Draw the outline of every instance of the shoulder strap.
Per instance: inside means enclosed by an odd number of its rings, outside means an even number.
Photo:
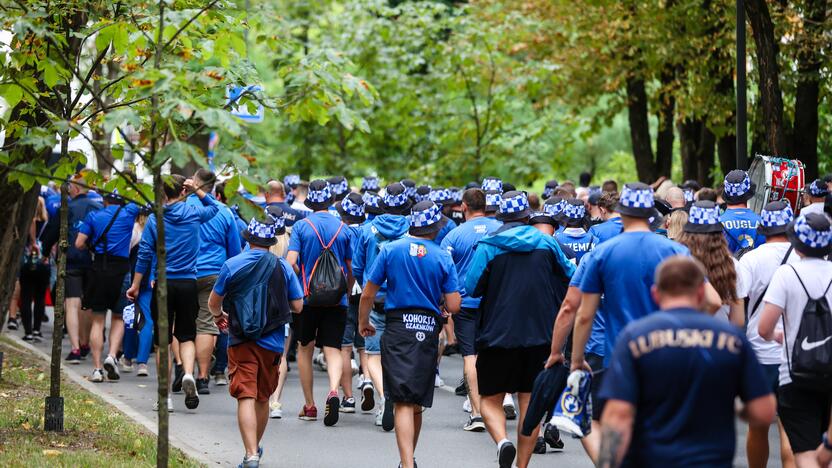
[[[90,251],[94,252],[96,247],[103,241],[105,242],[105,255],[106,253],[106,238],[107,234],[113,225],[117,218],[124,205],[119,205],[119,206],[102,233],[90,247]]]
[[[813,299],[812,298],[799,275],[793,265],[789,265],[789,266],[793,271],[798,280],[807,296],[809,299]]]
[[[333,244],[342,230],[345,224],[341,221],[338,229],[335,234],[329,242],[328,244],[325,244],[320,234],[316,228],[313,223],[306,218],[302,219],[312,228],[316,235],[320,243],[321,247],[325,250],[330,248]]]
[[[768,285],[763,289],[760,295],[757,299],[753,307],[748,315],[749,319],[754,313],[760,305],[768,289]],[[790,245],[785,255],[780,264],[780,266],[785,265],[794,247]]]

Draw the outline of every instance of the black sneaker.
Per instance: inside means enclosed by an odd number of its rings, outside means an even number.
[[[339,417],[340,401],[337,392],[334,391],[329,393],[326,401],[325,410],[324,422],[325,426],[331,426],[335,425],[338,421]]]
[[[547,450],[547,446],[545,441],[543,437],[538,437],[538,438],[533,449],[533,453],[536,454],[545,454]]]
[[[48,323],[49,321],[49,317],[44,313],[41,317],[41,323]]]
[[[563,451],[564,447],[564,443],[561,438],[558,430],[554,425],[547,424],[544,430],[543,438],[548,445],[555,451]]]
[[[375,409],[374,388],[371,382],[365,382],[361,389],[362,393],[361,410],[367,412],[372,411],[374,407]]]
[[[65,359],[65,361],[69,364],[80,364],[81,360],[81,358],[80,353],[76,350],[70,352]]]
[[[205,395],[210,394],[209,385],[209,380],[206,378],[202,379],[197,377],[196,382],[197,393],[200,395]]]
[[[173,381],[171,385],[171,393],[178,393],[182,392],[182,380],[184,376],[184,369],[178,364],[174,363],[174,377]]]
[[[499,468],[511,468],[516,455],[516,448],[511,442],[507,442],[499,447],[498,452],[498,458]]]
[[[10,330],[17,330],[18,328],[18,322],[16,318],[9,318],[8,321],[7,328]]]
[[[88,346],[81,346],[80,351],[80,357],[85,360],[90,353],[90,347]]]
[[[455,389],[455,393],[457,396],[466,397],[468,393],[466,383],[464,379],[465,378],[461,379],[459,384]]]
[[[34,338],[32,334],[25,334],[22,338],[22,340],[30,342],[33,341]]]
[[[38,330],[34,330],[32,334],[35,338],[43,338],[42,332]]]
[[[387,432],[393,430],[394,426],[394,403],[388,399],[384,399],[384,406],[382,418],[382,429]]]

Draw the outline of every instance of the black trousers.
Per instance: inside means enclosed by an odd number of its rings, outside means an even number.
[[[33,269],[22,267],[20,274],[20,296],[21,304],[20,311],[25,334],[29,335],[34,331],[40,331],[41,319],[45,312],[45,295],[48,288],[50,277],[50,270],[48,265],[38,265]]]

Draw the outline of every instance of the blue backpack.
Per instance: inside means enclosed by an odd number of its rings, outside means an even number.
[[[258,340],[265,330],[269,320],[270,292],[271,280],[277,266],[278,258],[268,253],[261,256],[257,261],[245,266],[228,281],[228,291],[235,291],[229,309],[236,320],[236,326],[234,332],[238,333],[248,340]]]

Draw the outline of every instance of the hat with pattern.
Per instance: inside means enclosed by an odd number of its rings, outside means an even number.
[[[384,212],[381,205],[382,204],[382,200],[378,193],[374,191],[367,191],[363,193],[362,198],[364,202],[364,208],[366,214],[371,214],[376,215],[383,214]]]
[[[440,206],[440,209],[444,205],[450,205],[455,203],[455,197],[451,190],[440,187],[437,187],[432,190],[430,194],[430,200]]]
[[[493,213],[499,211],[500,205],[502,198],[502,192],[498,191],[486,191],[485,194],[485,201],[486,203],[485,212],[489,213]]]
[[[413,203],[407,195],[405,186],[401,183],[396,182],[391,184],[386,187],[385,194],[381,205],[385,212],[389,214],[404,215],[408,214]]]
[[[414,199],[416,192],[417,187],[415,181],[411,179],[404,179],[400,181],[405,190],[405,193],[408,198]]]
[[[768,236],[781,235],[785,233],[789,224],[794,220],[794,215],[790,204],[783,200],[779,200],[768,203],[761,212],[761,220],[757,227],[757,232],[764,236]]]
[[[285,223],[284,210],[280,206],[274,205],[268,205],[265,210],[265,214],[267,218],[272,220],[275,226],[275,235],[281,235],[285,233]]]
[[[508,222],[521,220],[530,216],[531,212],[526,194],[518,191],[512,191],[504,193],[500,202],[500,209],[497,218],[501,221]]]
[[[414,197],[416,203],[430,199],[430,195],[432,190],[431,186],[427,185],[421,185],[417,187],[416,193]]]
[[[351,192],[342,200],[336,204],[336,211],[340,214],[341,218],[346,224],[351,225],[362,224],[365,220],[365,209],[363,197],[357,193]]]
[[[586,215],[586,211],[584,203],[580,200],[576,199],[572,199],[567,201],[564,207],[562,212],[564,217],[570,220],[582,220]]]
[[[283,181],[284,185],[289,187],[292,189],[296,188],[300,183],[301,181],[300,176],[296,174],[289,174],[284,177]]]
[[[501,179],[496,177],[485,177],[482,182],[481,189],[487,192],[494,191],[502,193],[503,191],[503,184]]]
[[[693,233],[709,233],[722,232],[723,226],[719,220],[720,213],[718,205],[711,201],[702,200],[693,204],[690,209],[687,223],[683,227],[684,232]]]
[[[826,183],[819,179],[815,179],[809,186],[807,190],[811,197],[818,198],[827,196],[829,193]]]
[[[319,179],[311,182],[309,186],[307,198],[304,202],[305,206],[314,211],[320,211],[327,210],[332,203],[333,199],[332,191],[328,182],[324,180]]]
[[[654,209],[655,205],[654,200],[653,189],[649,186],[643,183],[631,183],[625,185],[620,195],[619,200],[615,211],[623,215],[647,219],[654,215]]]
[[[410,217],[410,221],[409,234],[416,236],[424,236],[439,232],[448,223],[448,218],[443,215],[440,207],[430,200],[426,200],[418,203],[413,208]]]
[[[530,216],[529,225],[546,224],[556,227],[560,226],[559,225],[555,218],[549,214],[545,212],[533,212]]]
[[[361,192],[363,193],[367,191],[371,191],[378,192],[380,189],[380,183],[378,177],[374,176],[366,176],[362,178]]]
[[[786,232],[787,236],[794,248],[805,255],[813,257],[823,257],[829,254],[832,241],[832,226],[826,215],[817,213],[811,213],[804,215],[800,215],[792,222],[789,225]]]
[[[730,172],[724,177],[724,184],[723,199],[729,204],[738,204],[746,202],[754,196],[756,189],[756,184],[752,183],[747,172],[738,169]]]
[[[543,208],[544,212],[545,212],[551,216],[556,220],[560,221],[563,216],[563,212],[567,204],[567,200],[563,198],[558,196],[554,196],[547,199],[544,203]]]
[[[464,194],[464,190],[458,187],[451,187],[447,189],[450,193],[452,197],[452,201],[447,204],[456,205],[461,204],[463,195]]]
[[[349,186],[348,182],[345,177],[341,176],[334,176],[327,180],[331,187],[332,192],[335,198],[335,201],[339,201],[343,199],[349,191]]]
[[[552,179],[546,182],[542,195],[543,199],[547,199],[553,196],[559,184],[557,180]]]
[[[252,218],[246,229],[242,233],[243,238],[249,243],[263,247],[269,247],[273,245],[277,242],[276,235],[276,226],[273,220],[269,217],[264,221],[260,221],[255,218]]]

